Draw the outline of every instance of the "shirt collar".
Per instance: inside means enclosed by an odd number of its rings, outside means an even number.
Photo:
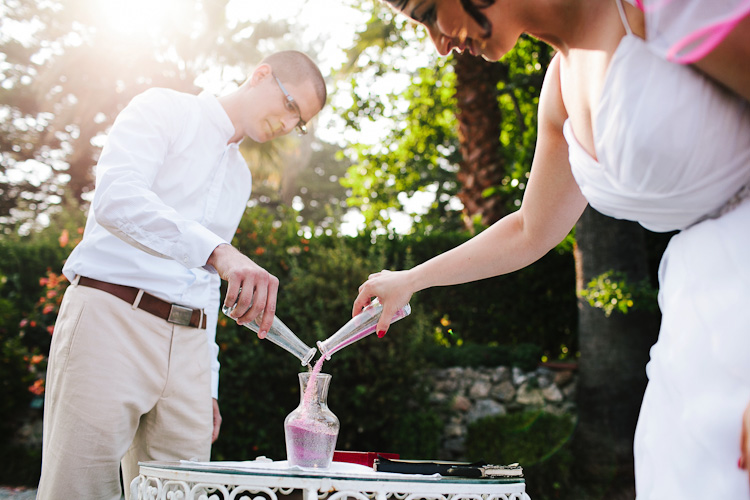
[[[225,140],[228,142],[235,134],[235,128],[225,110],[219,101],[218,98],[209,92],[204,90],[198,96],[202,103],[208,117],[219,129],[225,136]]]

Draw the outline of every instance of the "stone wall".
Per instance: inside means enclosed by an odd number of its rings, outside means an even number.
[[[575,414],[575,394],[577,378],[574,366],[563,368],[548,366],[542,366],[533,371],[525,372],[517,368],[500,367],[494,368],[467,368],[455,367],[429,371],[424,375],[431,386],[430,401],[445,423],[438,458],[444,460],[464,460],[465,444],[468,425],[482,418],[520,411],[541,409],[554,414]]]

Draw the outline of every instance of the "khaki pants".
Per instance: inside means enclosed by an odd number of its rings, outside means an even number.
[[[171,324],[100,290],[73,284],[67,288],[55,328],[50,353],[46,383],[42,468],[37,500],[119,500],[121,496],[119,473],[121,462],[127,499],[130,483],[138,474],[138,460],[209,459],[212,427],[209,354],[205,330]]]

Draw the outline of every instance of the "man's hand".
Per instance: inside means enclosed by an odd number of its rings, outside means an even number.
[[[216,247],[208,259],[207,264],[215,268],[222,279],[228,282],[224,305],[229,308],[236,306],[230,316],[242,325],[256,320],[259,325],[258,338],[264,338],[271,326],[275,314],[278,288],[278,279],[259,266],[246,256],[230,245],[223,244]]]
[[[213,426],[212,437],[211,442],[214,443],[217,439],[219,435],[222,420],[217,399],[212,398],[213,414]]]

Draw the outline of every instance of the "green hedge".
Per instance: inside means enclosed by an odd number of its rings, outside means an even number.
[[[427,392],[415,375],[424,366],[467,366],[509,364],[532,367],[542,354],[557,357],[563,344],[575,353],[576,305],[572,254],[554,251],[533,266],[512,275],[459,286],[426,290],[412,297],[412,315],[395,324],[383,340],[371,336],[338,353],[323,368],[333,376],[328,404],[341,420],[340,449],[394,452],[410,458],[435,457],[442,424],[426,403]],[[248,209],[233,243],[280,280],[277,315],[309,345],[327,337],[348,320],[357,289],[371,271],[410,267],[467,240],[468,235],[455,233],[391,237],[302,237],[293,210]],[[61,238],[60,225],[27,238],[16,237],[0,239],[0,274],[5,276],[0,304],[0,373],[4,382],[0,387],[6,425],[0,428],[0,443],[6,443],[21,422],[10,420],[6,415],[24,415],[35,397],[28,390],[46,364],[37,357],[47,353],[58,301],[66,283],[56,281],[63,262],[75,244],[84,214],[65,220],[68,238]],[[220,402],[224,420],[221,436],[214,447],[214,459],[239,460],[264,455],[277,459],[284,458],[283,419],[299,402],[297,374],[302,368],[293,356],[222,316],[217,334],[222,366]]]
[[[571,416],[556,416],[542,411],[514,413],[480,420],[469,426],[466,444],[468,459],[472,461],[484,461],[495,464],[519,463],[523,467],[527,485],[527,492],[533,500],[569,499],[574,500],[571,494],[573,486],[572,476],[573,458],[570,443],[575,425]]]

